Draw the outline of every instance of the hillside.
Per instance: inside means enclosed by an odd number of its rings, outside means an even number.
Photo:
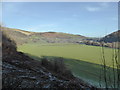
[[[1,27],[1,30],[9,37],[16,42],[17,42],[17,44],[27,43],[28,39],[29,41],[28,35],[26,35],[26,34],[21,32],[21,30],[8,28],[6,27]]]
[[[60,73],[58,77],[58,75],[50,71],[43,66],[41,66],[41,62],[39,61],[34,60],[24,54],[25,53],[17,52],[17,50],[16,43],[12,40],[11,40],[3,34],[2,35],[2,50],[3,56],[2,67],[2,87],[3,89],[18,88],[57,88],[74,88],[79,89],[84,88],[93,90],[94,88],[94,87],[85,83],[81,80],[73,76],[72,78],[69,78],[65,76],[61,76],[61,74]],[[63,77],[65,78],[63,78],[59,78],[60,76]]]
[[[117,31],[107,35],[100,40],[100,41],[109,42],[110,43],[119,41],[120,43],[120,30]]]
[[[80,35],[76,35],[64,33],[54,32],[42,32],[44,33],[38,32],[30,32],[22,30],[9,28],[3,27],[2,26],[2,31],[3,31],[11,38],[18,44],[31,43],[75,43],[82,40],[86,39],[87,37],[82,36]]]
[[[102,39],[96,38],[92,38],[79,35],[70,34],[66,33],[54,32],[34,32],[26,31],[18,29],[9,28],[5,27],[3,27],[1,28],[4,33],[6,33],[6,35],[16,42],[17,45],[20,45],[30,43],[30,44],[35,43],[43,44],[54,43],[74,43],[83,44],[95,46],[101,46],[101,41],[104,41],[104,47],[117,48],[118,48],[118,44],[112,44],[114,43],[112,42],[117,43],[115,42],[120,41],[119,37],[117,36],[120,36],[120,30],[117,31],[105,36],[105,37],[100,38]]]

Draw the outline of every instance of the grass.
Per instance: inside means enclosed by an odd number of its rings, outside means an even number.
[[[104,81],[104,80],[102,77],[100,80],[100,75],[104,76],[103,75],[103,71],[101,71],[102,69],[101,65],[97,64],[95,64],[79,60],[74,59],[64,58],[64,62],[69,69],[71,70],[74,75],[75,76],[91,84],[92,85],[96,86],[97,87],[101,87],[99,86],[100,82],[103,88],[105,84]],[[47,60],[55,60],[60,57],[50,56],[43,56],[49,59]],[[107,71],[107,74],[110,75],[111,78],[113,78],[113,73],[112,75],[113,71],[112,73],[112,68],[109,68],[110,71]],[[113,86],[112,82],[113,84],[113,80],[109,81],[109,77],[107,77],[108,82],[110,87],[111,87],[111,83]]]
[[[101,64],[101,59],[102,59],[101,55],[102,57],[101,47],[95,46],[82,45],[76,44],[25,44],[23,45],[18,47],[18,50],[23,52],[28,53],[32,55],[40,57],[43,56],[54,56],[67,58],[81,60],[88,62],[94,63],[97,64]],[[112,56],[113,52],[111,51],[114,51],[110,48],[104,48],[105,52],[105,56],[107,65],[108,66],[112,67]]]
[[[28,54],[34,58],[38,60],[41,56],[45,56],[50,59],[52,59],[56,57],[63,57],[65,62],[65,63],[70,70],[71,68],[71,70],[75,76],[76,76],[96,86],[99,86],[100,75],[101,65],[101,47],[95,46],[82,45],[76,44],[42,44],[36,43],[38,44],[25,44],[21,46],[18,47],[18,50]],[[108,66],[112,67],[112,59],[113,49],[109,48],[104,48],[105,52],[106,62],[107,66]],[[110,68],[111,72],[109,73],[112,73],[112,68]]]

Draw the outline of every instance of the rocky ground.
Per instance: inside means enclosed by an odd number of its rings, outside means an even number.
[[[56,77],[58,76],[55,76],[50,72],[43,67],[41,67],[39,62],[33,61],[31,61],[33,60],[28,58],[30,57],[24,56],[25,55],[21,53],[17,53],[20,55],[14,56],[12,57],[12,61],[11,59],[10,61],[11,57],[7,58],[6,60],[4,59],[2,67],[3,69],[3,88],[93,88],[93,87],[89,85],[85,85],[85,83],[80,82],[78,78],[78,81],[77,79],[71,80],[63,80]]]

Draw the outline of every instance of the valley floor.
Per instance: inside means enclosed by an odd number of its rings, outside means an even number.
[[[18,51],[21,51],[25,53],[35,59],[38,60],[43,56],[47,58],[49,58],[49,60],[52,60],[59,57],[63,57],[64,59],[64,61],[68,68],[72,71],[74,75],[86,81],[95,86],[100,87],[100,83],[104,88],[104,80],[100,77],[103,76],[102,67],[101,68],[102,60],[102,48],[98,46],[92,46],[76,44],[43,44],[36,43],[34,44],[25,44],[18,47]],[[106,63],[107,66],[109,66],[109,71],[106,73],[112,76],[110,76],[111,78],[113,77],[112,73],[112,56],[114,52],[114,49],[108,48],[104,48]],[[113,83],[108,81],[109,85],[113,85],[111,84]]]

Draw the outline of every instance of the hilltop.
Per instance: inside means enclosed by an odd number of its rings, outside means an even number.
[[[112,33],[105,36],[106,37],[101,38],[101,40],[99,41],[110,42],[108,43],[117,42],[119,41],[120,43],[120,30],[117,31]]]

